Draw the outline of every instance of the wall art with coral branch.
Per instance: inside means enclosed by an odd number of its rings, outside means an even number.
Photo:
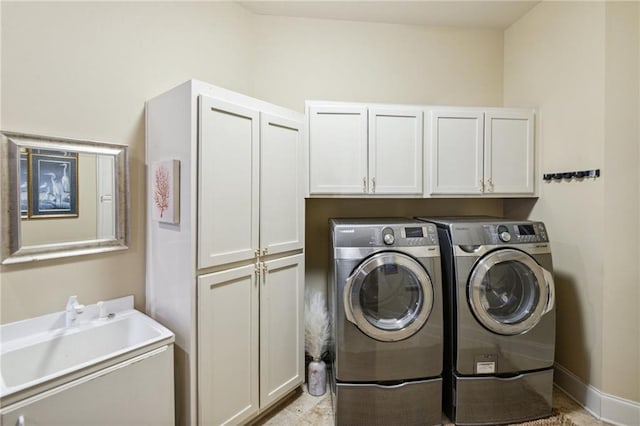
[[[180,160],[166,160],[155,162],[151,165],[150,188],[152,215],[152,219],[163,223],[178,224],[180,220],[179,210],[180,195],[179,197],[180,171]]]

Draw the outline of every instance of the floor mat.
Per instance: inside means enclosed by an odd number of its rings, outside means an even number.
[[[528,422],[522,423],[519,425],[532,426],[577,426],[574,422],[562,413],[561,413],[556,409],[554,407],[551,417],[546,418]]]
[[[575,423],[564,414],[559,412],[555,407],[552,412],[552,416],[545,418],[522,423],[516,423],[508,425],[513,426],[515,425],[520,426],[579,426]],[[444,426],[456,426],[452,423],[444,423]]]

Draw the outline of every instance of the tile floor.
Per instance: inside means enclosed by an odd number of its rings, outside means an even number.
[[[322,397],[315,397],[308,394],[305,385],[291,395],[265,417],[258,420],[254,426],[334,426],[331,400],[328,390]],[[553,402],[553,407],[563,414],[578,426],[595,426],[608,425],[608,423],[598,420],[559,389],[554,387]]]

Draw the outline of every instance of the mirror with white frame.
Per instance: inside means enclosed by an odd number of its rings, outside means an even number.
[[[128,249],[129,239],[129,187],[128,150],[126,145],[6,132],[0,132],[1,169],[0,174],[0,202],[2,239],[1,248],[2,264],[7,264]]]

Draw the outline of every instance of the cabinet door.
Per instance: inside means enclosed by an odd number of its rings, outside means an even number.
[[[112,239],[116,237],[116,209],[115,205],[116,199],[115,192],[115,157],[106,155],[96,155],[97,197],[97,213],[96,217],[97,225],[97,239]]]
[[[260,178],[260,246],[267,254],[271,254],[303,248],[304,196],[302,186],[303,178],[302,173],[303,168],[302,147],[302,122],[296,122],[261,112]]]
[[[205,425],[238,424],[256,414],[259,408],[258,391],[258,292],[255,267],[252,265],[210,274],[198,278],[198,414],[199,424]]]
[[[169,426],[175,424],[174,408],[173,345],[168,345],[154,350],[98,371],[16,403],[1,410],[0,425],[12,426],[61,425],[67,426],[110,425],[126,426],[147,425]]]
[[[304,355],[303,314],[304,292],[304,259],[303,254],[265,262],[266,269],[262,276],[260,295],[260,406],[266,407],[302,383],[304,379]]]
[[[423,166],[422,111],[413,109],[402,110],[398,109],[391,109],[369,108],[369,192],[373,194],[422,194]]]
[[[476,110],[453,109],[430,111],[430,130],[429,137],[431,148],[431,194],[482,194],[483,187],[483,113]]]
[[[204,268],[253,258],[258,246],[259,177],[258,173],[259,161],[259,112],[205,96],[199,96],[199,158],[198,181],[198,268]]]
[[[309,106],[309,191],[310,195],[319,194],[362,194],[367,192],[367,109],[363,106]]]
[[[532,194],[534,190],[534,112],[530,110],[510,110],[493,110],[485,113],[485,176],[487,191],[497,194]]]

